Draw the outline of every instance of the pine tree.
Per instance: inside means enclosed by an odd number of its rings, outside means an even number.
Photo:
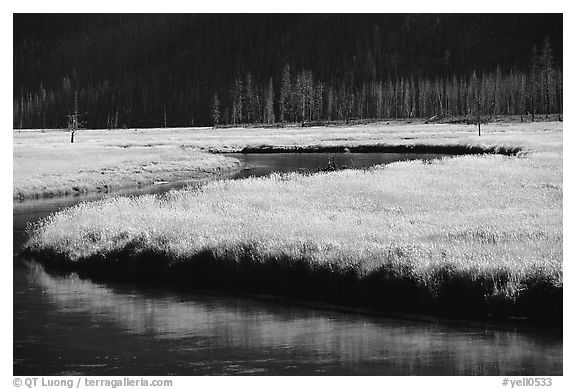
[[[288,113],[290,104],[291,84],[291,75],[290,66],[288,63],[283,66],[281,81],[281,86],[279,102],[280,116],[280,121],[283,125],[288,118]]]
[[[502,77],[501,70],[499,65],[497,65],[495,78],[493,86],[493,98],[491,114],[495,116],[503,112],[501,105],[502,103],[501,95],[502,91]]]
[[[323,109],[324,101],[324,82],[318,82],[315,87],[314,90],[313,119],[317,121],[322,120]]]
[[[296,79],[294,87],[294,95],[295,99],[294,103],[297,108],[297,115],[296,121],[301,121],[303,126],[306,116],[306,88],[305,73],[306,72],[302,71],[296,75]]]
[[[563,107],[562,108],[563,98],[563,93],[562,76],[562,72],[559,68],[556,71],[556,105],[558,116],[558,121],[562,121],[561,115]]]
[[[253,77],[249,71],[246,76],[245,86],[244,90],[245,94],[244,102],[245,100],[245,115],[244,115],[246,123],[251,123],[255,122],[256,110],[256,104],[255,92],[253,82]]]
[[[241,79],[238,75],[235,80],[234,85],[232,91],[232,124],[235,125],[242,123],[242,114],[243,96],[242,98],[243,84]]]
[[[221,115],[220,110],[220,102],[217,94],[215,93],[214,95],[212,107],[212,111],[213,125],[215,129],[220,123],[220,119]]]
[[[478,131],[478,135],[481,136],[481,110],[480,112],[482,93],[481,94],[482,87],[475,70],[474,70],[470,81],[472,93],[471,92],[472,97],[475,102],[476,113],[477,119]]]
[[[530,86],[530,101],[531,119],[533,123],[536,109],[537,99],[537,82],[539,66],[538,65],[538,57],[537,50],[535,46],[533,46],[530,57],[530,74],[529,78]]]
[[[358,101],[358,110],[357,116],[361,119],[363,119],[366,105],[366,86],[364,82],[363,84],[359,94]]]
[[[326,110],[326,116],[327,120],[331,121],[333,118],[334,95],[333,89],[334,88],[330,87],[329,88],[327,97]]]
[[[518,88],[518,94],[519,92],[518,101],[518,109],[520,113],[521,122],[525,121],[524,120],[524,116],[526,109],[526,82],[525,75],[521,73]]]
[[[40,92],[41,112],[41,117],[42,115],[41,122],[41,126],[43,133],[46,126],[46,98],[47,94],[45,89],[44,88],[42,82],[40,85]]]
[[[314,100],[314,83],[312,73],[311,71],[304,71],[304,94],[306,110],[306,120],[311,121],[312,119]]]
[[[540,58],[541,71],[542,83],[543,102],[545,106],[545,114],[547,119],[550,113],[551,107],[551,91],[553,88],[553,64],[554,60],[551,46],[550,41],[548,35],[544,41]]]
[[[273,108],[274,96],[273,80],[271,76],[269,81],[267,90],[265,96],[265,105],[264,118],[267,124],[273,124],[275,120],[274,107]]]

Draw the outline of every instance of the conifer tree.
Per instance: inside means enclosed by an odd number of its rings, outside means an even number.
[[[481,136],[481,115],[480,111],[482,94],[481,92],[482,88],[480,81],[475,70],[472,75],[470,85],[471,83],[472,97],[474,100],[474,105],[476,109],[476,114],[478,129],[478,135]]]
[[[287,62],[283,67],[281,81],[281,86],[279,102],[280,116],[280,121],[283,125],[288,118],[288,113],[290,104],[291,84],[291,75],[290,66]]]
[[[557,69],[555,73],[556,75],[556,82],[555,80],[556,87],[556,106],[558,117],[558,121],[562,121],[561,115],[563,107],[562,108],[563,98],[562,73],[560,69]]]
[[[541,69],[542,85],[542,94],[546,119],[550,113],[551,109],[551,91],[553,88],[553,83],[554,79],[553,74],[553,62],[554,62],[552,50],[550,42],[548,35],[544,41],[541,53],[540,60]]]
[[[537,99],[537,91],[538,69],[538,56],[536,46],[533,46],[530,57],[530,73],[529,78],[530,88],[530,103],[531,117],[531,121],[534,122],[535,116],[536,107]]]
[[[264,119],[267,124],[273,124],[275,120],[274,107],[274,94],[273,81],[272,76],[269,81],[267,90],[265,96],[265,104]]]
[[[521,122],[525,121],[524,120],[524,116],[526,109],[526,78],[524,74],[521,74],[519,83],[518,88],[518,110],[520,113]]]
[[[220,123],[220,119],[221,115],[220,110],[220,102],[217,94],[214,94],[213,102],[212,107],[212,111],[213,125],[215,129]]]

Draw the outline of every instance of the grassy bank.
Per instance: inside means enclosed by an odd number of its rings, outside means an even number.
[[[14,132],[13,165],[13,198],[18,199],[64,195],[71,195],[89,192],[106,192],[129,187],[151,185],[155,182],[170,182],[209,177],[214,174],[238,168],[238,161],[222,156],[210,154],[196,149],[182,147],[177,143],[163,145],[144,144],[135,142],[118,145],[107,141],[116,135],[110,132],[98,131],[77,135],[77,143],[70,144],[67,132],[54,132],[26,131],[20,133]]]
[[[411,124],[395,121],[354,126],[263,128],[200,128],[113,130],[88,130],[76,132],[74,145],[69,143],[69,133],[64,131],[13,131],[13,198],[27,198],[113,190],[165,181],[171,182],[204,177],[223,171],[238,168],[237,161],[213,154],[223,152],[319,151],[336,152],[346,149],[353,151],[436,152],[453,154],[495,152],[513,155],[521,150],[541,150],[549,144],[550,133],[557,135],[563,123],[553,122],[519,123],[491,123],[483,126],[483,137],[477,137],[475,126],[442,124]]]
[[[44,256],[45,260],[95,275],[184,284],[192,286],[281,294],[312,300],[324,300],[378,309],[479,316],[526,316],[532,319],[559,322],[562,314],[562,140],[561,123],[538,124],[542,127],[504,127],[475,140],[443,125],[415,129],[410,126],[395,129],[397,136],[422,133],[421,139],[394,141],[387,138],[387,144],[473,144],[522,148],[519,158],[496,155],[463,156],[424,163],[419,161],[397,163],[362,171],[351,170],[305,176],[293,174],[235,181],[212,182],[198,191],[180,190],[159,197],[119,198],[80,205],[51,216],[33,229],[26,247],[27,254]],[[348,136],[361,138],[362,128],[348,129]],[[340,146],[350,147],[361,142],[354,139]],[[313,144],[300,138],[301,145]],[[382,143],[382,136],[371,143]]]
[[[253,146],[247,146],[238,152],[245,154],[251,154],[296,153],[343,153],[347,152],[358,153],[388,153],[411,154],[415,153],[422,154],[438,154],[461,155],[492,154],[498,154],[511,156],[516,155],[522,152],[522,147],[504,146],[472,145],[468,144],[437,145],[419,144],[398,145],[381,144],[371,144],[373,145],[337,146],[307,145],[303,146],[298,145],[282,146],[267,145]]]

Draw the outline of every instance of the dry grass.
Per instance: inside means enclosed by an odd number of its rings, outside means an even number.
[[[458,130],[467,126],[400,126],[386,143],[402,143],[412,133],[414,142],[428,144],[479,144],[521,146],[526,152],[519,157],[491,156],[463,156],[426,163],[416,161],[391,164],[366,171],[344,171],[306,176],[293,174],[235,181],[212,182],[199,190],[178,190],[161,197],[143,196],[135,199],[121,198],[83,204],[50,217],[35,228],[28,243],[28,250],[52,255],[70,262],[115,266],[119,262],[130,263],[124,270],[142,265],[136,258],[143,258],[179,272],[179,280],[213,282],[215,288],[230,282],[250,289],[302,296],[312,299],[335,299],[357,304],[365,300],[378,307],[429,309],[459,313],[537,316],[541,319],[558,320],[561,314],[562,274],[562,134],[560,123],[539,123],[525,126],[496,126],[480,139],[461,135]],[[362,128],[347,129],[349,136],[358,136],[351,143],[367,142]],[[373,141],[382,143],[374,128],[370,130]],[[330,142],[317,134],[314,143]],[[305,135],[300,144],[309,144],[313,141]],[[224,144],[224,135],[214,143]],[[293,129],[273,131],[290,133]]]
[[[393,122],[349,127],[311,127],[217,129],[205,128],[183,129],[95,130],[78,131],[74,145],[69,143],[69,133],[64,131],[13,131],[13,198],[22,198],[74,194],[81,192],[106,191],[139,185],[146,185],[158,181],[178,181],[202,177],[217,172],[234,169],[238,166],[234,159],[209,154],[205,151],[222,152],[236,152],[248,147],[258,147],[269,145],[287,149],[295,147],[348,147],[382,145],[472,146],[489,147],[497,146],[518,147],[543,151],[555,142],[555,149],[561,148],[562,137],[561,132],[562,124],[545,122],[529,123],[490,124],[483,126],[483,137],[477,137],[474,126],[442,124],[407,124]]]
[[[121,147],[108,144],[104,135],[114,136],[100,131],[90,134],[91,138],[74,144],[66,143],[67,138],[62,139],[62,132],[44,133],[36,132],[14,133],[14,148],[13,155],[14,167],[13,198],[23,198],[73,194],[88,192],[107,191],[134,186],[149,185],[156,181],[178,181],[205,177],[211,174],[237,168],[238,161],[218,155],[204,153],[194,149],[180,147],[176,144],[155,146],[135,144],[129,147]]]

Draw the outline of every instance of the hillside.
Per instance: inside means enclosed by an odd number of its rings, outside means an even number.
[[[459,14],[437,15],[372,14],[368,15],[211,14],[191,15],[77,15],[73,14],[47,15],[15,14],[14,19],[14,128],[67,127],[67,116],[77,107],[85,126],[91,128],[188,126],[288,121],[343,120],[354,118],[405,117],[441,115],[470,115],[477,106],[476,101],[482,91],[480,110],[485,114],[560,113],[562,89],[562,14],[489,15]]]

